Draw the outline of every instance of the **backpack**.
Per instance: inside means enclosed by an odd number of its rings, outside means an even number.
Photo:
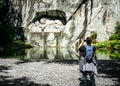
[[[92,63],[93,58],[93,54],[94,54],[93,50],[93,46],[89,46],[87,45],[85,46],[86,50],[85,57],[86,61],[90,63],[91,61]]]

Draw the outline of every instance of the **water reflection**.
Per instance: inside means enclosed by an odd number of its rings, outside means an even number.
[[[25,59],[62,59],[60,60],[67,59],[78,59],[78,57],[76,53],[71,49],[67,48],[34,48],[26,50],[26,54]]]
[[[0,50],[0,58],[11,58],[26,59],[50,59],[55,60],[53,59],[65,60],[72,59],[70,60],[74,59],[72,60],[77,59],[77,61],[79,57],[77,53],[76,55],[76,52],[73,50],[69,48],[52,48],[48,47],[44,48],[45,47],[41,47],[37,48],[33,48],[25,50],[23,49],[22,51],[21,49],[17,50],[13,50],[9,48],[9,49]],[[120,60],[120,53],[117,51],[105,53],[105,51],[100,51],[98,52],[97,52],[96,56],[98,60]]]
[[[0,58],[24,58],[24,57],[26,54],[24,49],[17,49],[7,48],[3,48],[1,49],[0,50]]]

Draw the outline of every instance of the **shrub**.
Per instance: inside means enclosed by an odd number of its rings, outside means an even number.
[[[112,34],[109,38],[109,40],[119,40],[120,38],[118,34]]]
[[[31,45],[19,40],[18,41],[14,41],[12,44],[13,49],[14,47],[21,48],[31,48],[32,46]]]
[[[96,43],[97,33],[98,32],[93,32],[95,31],[92,32],[90,37],[91,37],[93,43]]]

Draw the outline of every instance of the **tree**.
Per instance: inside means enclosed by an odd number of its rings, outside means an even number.
[[[12,42],[14,39],[14,27],[10,25],[6,24],[1,24],[0,27],[0,39],[1,43],[0,41],[0,46],[2,46],[12,43]]]

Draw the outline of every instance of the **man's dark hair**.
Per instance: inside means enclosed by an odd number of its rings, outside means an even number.
[[[91,37],[87,37],[86,40],[87,45],[90,45],[92,41]]]

